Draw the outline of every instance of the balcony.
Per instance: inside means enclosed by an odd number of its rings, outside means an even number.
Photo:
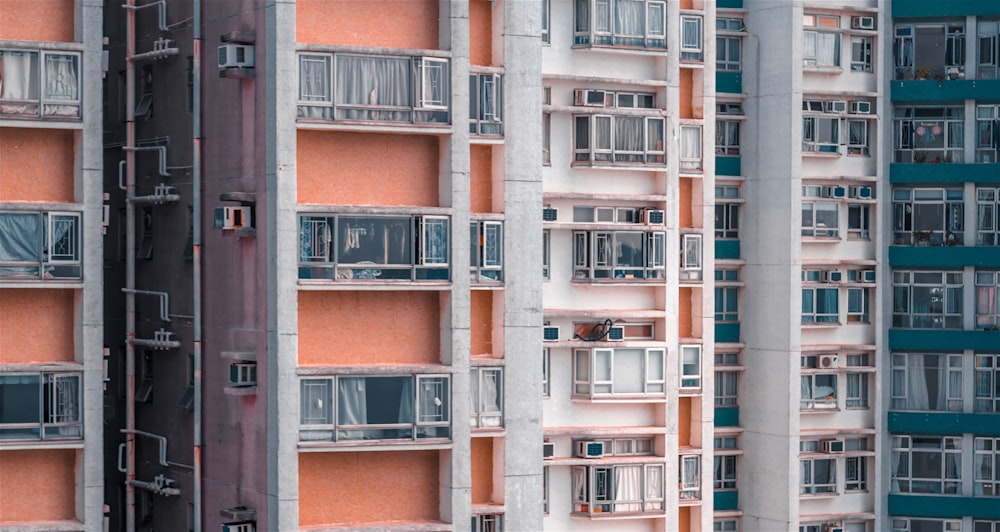
[[[639,517],[645,516],[658,517],[664,516],[666,511],[664,497],[664,465],[660,463],[605,464],[590,466],[573,466],[572,470],[574,501],[572,515],[597,519]]]
[[[981,436],[993,436],[1000,437],[1000,415],[993,413],[928,412],[912,412],[888,411],[888,430],[894,433],[951,435],[955,434],[972,433]]]
[[[897,80],[891,81],[891,99],[896,102],[923,102],[961,100],[989,100],[995,98],[995,94],[1000,94],[1000,79],[984,79],[978,80],[956,79],[945,79],[939,80],[927,79],[925,80]]]
[[[81,117],[81,74],[80,70],[81,56],[79,52],[61,51],[49,51],[26,48],[5,48],[0,50],[0,96],[0,119],[79,121]]]
[[[949,351],[957,349],[969,349],[987,352],[995,351],[1000,344],[1000,331],[988,330],[934,330],[902,329],[894,328],[889,330],[889,348],[895,350],[914,350],[919,351],[926,350]]]
[[[1000,264],[1000,247],[994,246],[983,247],[959,246],[942,246],[929,248],[920,246],[910,247],[895,245],[889,247],[889,262],[892,267],[922,267],[947,268],[969,266],[986,266]]]
[[[974,497],[919,495],[888,494],[888,513],[892,515],[903,515],[915,517],[950,518],[957,516],[970,516],[976,519],[983,519],[1000,520],[1000,505],[995,497]]]
[[[616,48],[628,50],[645,50],[662,52],[666,50],[666,3],[661,0],[639,0],[638,9],[634,9],[636,2],[615,2],[610,7],[608,2],[603,2],[596,0],[576,0],[575,21],[574,48]]]

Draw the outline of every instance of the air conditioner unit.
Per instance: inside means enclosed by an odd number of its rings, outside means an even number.
[[[861,199],[872,199],[872,186],[860,186],[857,190],[857,197]]]
[[[603,90],[576,89],[574,92],[574,102],[576,106],[606,107],[608,104],[608,94]]]
[[[548,341],[557,341],[559,338],[559,328],[555,326],[547,326],[543,328],[543,340]]]
[[[870,16],[852,16],[851,19],[851,29],[874,30],[875,28],[875,18]]]
[[[663,225],[665,222],[665,211],[661,210],[645,209],[641,211],[641,221],[647,224]]]
[[[857,114],[871,114],[871,103],[866,101],[850,101],[850,113]]]
[[[576,440],[575,456],[582,458],[600,458],[604,456],[605,448],[604,442],[589,440]]]
[[[838,364],[838,355],[819,355],[819,368],[824,369],[829,369],[836,368]]]
[[[829,440],[821,440],[821,448],[823,452],[831,454],[840,454],[845,452],[845,444],[844,440],[838,439],[833,439]]]
[[[224,44],[218,47],[218,66],[220,69],[233,67],[242,68],[254,68],[254,46],[242,44]]]
[[[251,386],[257,384],[257,367],[256,363],[234,363],[230,365],[230,384],[236,386]]]
[[[543,221],[557,221],[557,209],[550,207],[544,207],[543,210]]]
[[[824,528],[824,532],[844,532],[844,528],[839,526],[828,526]]]
[[[823,272],[823,278],[824,282],[833,283],[838,283],[842,282],[843,278],[843,273],[837,270],[828,270]]]
[[[864,270],[860,273],[862,273],[862,282],[869,283],[875,282],[876,278],[875,270]]]
[[[844,198],[846,195],[846,188],[842,186],[833,186],[832,189],[832,197],[839,198]]]
[[[820,189],[820,197],[827,198],[832,198],[834,194],[834,188],[836,187],[830,186],[821,186]]]
[[[847,102],[839,100],[837,101],[830,101],[824,102],[824,111],[828,113],[845,113],[847,110]]]
[[[607,335],[606,340],[611,341],[624,341],[624,327],[617,326],[610,327]]]
[[[250,211],[250,206],[228,207],[215,208],[215,224],[216,228],[227,229],[227,230],[238,229],[251,226]]]
[[[255,532],[255,528],[253,523],[240,523],[236,524],[222,524],[222,532]]]
[[[549,459],[554,457],[554,443],[550,442],[543,442],[543,459]]]

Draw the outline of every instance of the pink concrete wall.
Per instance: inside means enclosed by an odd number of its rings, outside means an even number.
[[[0,363],[66,362],[75,360],[74,339],[74,294],[72,290],[20,289],[2,289],[0,293]]]
[[[396,48],[438,49],[438,0],[297,0],[296,5],[296,38],[299,43],[334,44]],[[391,18],[382,15],[391,12]]]
[[[493,291],[475,290],[471,292],[470,308],[471,312],[471,339],[470,352],[471,356],[484,355],[491,355],[493,351]]]
[[[470,64],[488,66],[492,65],[492,12],[493,4],[492,0],[469,0]]]
[[[0,451],[0,528],[7,522],[71,520],[75,518],[75,488],[76,450],[68,449]]]
[[[470,150],[470,206],[471,212],[482,213],[492,212],[492,146],[486,145],[471,145]]]
[[[493,502],[493,438],[471,438],[472,504],[488,504]]]
[[[74,202],[74,132],[63,130],[0,128],[0,201],[29,201]],[[0,32],[3,27],[3,7],[7,0],[0,0]]]
[[[74,42],[74,21],[75,11],[74,0],[0,0],[0,39],[9,40],[43,41]]]

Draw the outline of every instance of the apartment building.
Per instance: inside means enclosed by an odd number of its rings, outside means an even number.
[[[541,238],[539,19],[537,4],[507,1],[231,2],[167,2],[109,9],[111,101],[117,98],[120,118],[109,112],[106,187],[122,210],[112,229],[122,242],[107,292],[124,290],[107,341],[121,350],[109,451],[122,453],[108,494],[113,528],[148,530],[461,530],[535,530],[542,524],[541,378]]]
[[[888,169],[881,220],[892,227],[881,257],[890,276],[881,279],[886,285],[886,356],[879,361],[884,377],[881,397],[887,413],[880,473],[885,483],[887,531],[953,531],[995,532],[1000,529],[1000,503],[997,499],[1000,427],[998,373],[1000,335],[997,331],[1000,258],[997,247],[998,127],[1000,6],[990,2],[923,2],[894,0],[885,33],[893,45],[885,50],[884,71],[887,80],[884,135],[893,152],[883,161]]]
[[[544,245],[544,411],[546,506],[546,530],[709,530],[712,526],[712,396],[711,361],[713,356],[712,275],[713,236],[711,232],[714,159],[705,157],[707,140],[714,138],[714,56],[711,45],[716,20],[712,2],[544,1],[542,60]]]
[[[103,526],[102,392],[103,380],[101,264],[103,243],[100,147],[101,137],[101,3],[90,1],[14,2],[0,3],[0,312],[0,527],[24,530],[98,530]]]

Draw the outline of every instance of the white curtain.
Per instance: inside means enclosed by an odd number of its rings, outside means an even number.
[[[615,33],[620,36],[629,36],[644,37],[644,25],[643,23],[645,4],[643,0],[617,0],[615,11]]]
[[[680,131],[681,151],[680,156],[682,169],[696,169],[701,167],[701,129],[698,127],[681,127]]]
[[[816,61],[818,65],[835,66],[838,62],[837,46],[839,41],[837,34],[833,33],[816,32]]]
[[[9,114],[38,114],[38,102],[25,103],[24,100],[37,100],[39,95],[37,62],[38,58],[38,52],[25,52],[3,51],[0,55],[0,113]]]
[[[928,410],[929,406],[929,399],[925,369],[925,355],[912,355],[907,357],[907,408],[911,410]]]
[[[412,69],[410,60],[403,58],[375,57],[345,55],[337,55],[335,83],[336,104],[355,108],[339,110],[337,118],[407,121],[409,115],[409,111],[394,111],[358,109],[357,108],[411,107]]]
[[[662,501],[664,497],[663,492],[663,471],[662,466],[653,466],[651,467],[646,467],[645,492],[645,510],[662,510],[663,506]]]
[[[642,153],[644,144],[643,139],[643,121],[642,117],[624,117],[620,116],[615,118],[615,141],[616,161],[641,162],[643,161]]]
[[[337,401],[338,405],[337,426],[349,425],[364,425],[368,422],[367,408],[366,379],[362,377],[340,377],[338,381]],[[360,439],[364,437],[364,430],[338,430],[338,439]]]
[[[637,501],[641,501],[641,495],[642,465],[634,465],[624,466],[620,465],[615,468],[614,499],[615,503],[613,512],[635,512],[642,511],[642,503]]]
[[[583,466],[575,466],[572,471],[573,477],[574,501],[581,503],[588,503],[587,495],[587,480],[586,471]]]
[[[909,466],[909,452],[897,452],[899,451],[893,453],[893,468],[891,491],[896,492],[909,492],[910,490],[908,480],[904,488],[896,477],[910,477]]]
[[[79,100],[78,83],[78,61],[76,56],[48,54],[45,60],[45,98],[49,100],[58,100],[75,102]],[[78,104],[70,105],[45,105],[44,116],[78,116],[79,112]]]

